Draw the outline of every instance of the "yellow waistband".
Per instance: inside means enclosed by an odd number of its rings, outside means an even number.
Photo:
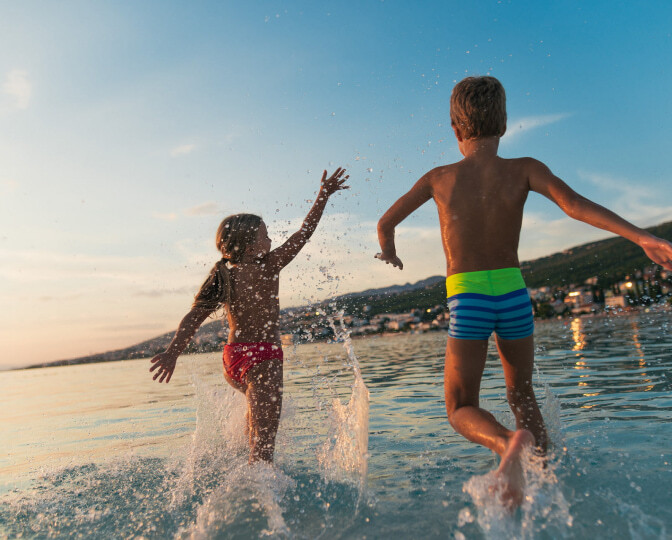
[[[515,267],[501,269],[469,272],[454,274],[446,278],[446,285],[447,297],[462,293],[475,293],[493,296],[497,296],[521,289],[526,287],[520,268]]]

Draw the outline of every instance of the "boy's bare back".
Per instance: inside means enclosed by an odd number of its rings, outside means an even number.
[[[495,155],[479,159],[475,156],[466,158],[458,163],[433,169],[421,181],[426,183],[437,206],[443,246],[447,263],[447,275],[465,272],[520,266],[517,253],[524,206],[529,190],[529,185],[525,172],[525,160],[518,159],[510,160],[500,158]]]

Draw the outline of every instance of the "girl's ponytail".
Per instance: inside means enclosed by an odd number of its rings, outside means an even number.
[[[219,226],[215,240],[217,249],[222,255],[222,259],[215,264],[208,277],[201,287],[194,300],[193,307],[215,310],[221,306],[228,304],[231,299],[231,280],[227,263],[238,264],[246,249],[256,238],[262,219],[258,216],[250,214],[235,214],[224,219]]]
[[[229,303],[231,295],[231,287],[229,271],[227,267],[228,259],[224,258],[218,261],[212,269],[209,276],[202,285],[194,300],[192,307],[213,310],[213,311],[226,304]]]

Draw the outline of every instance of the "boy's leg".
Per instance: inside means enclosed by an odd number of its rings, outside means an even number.
[[[282,360],[278,359],[272,359],[253,366],[247,373],[247,396],[250,414],[251,435],[250,440],[251,447],[250,456],[250,462],[262,460],[272,463],[275,445],[275,440],[278,428],[282,404],[283,375]]]
[[[507,340],[497,337],[496,342],[504,372],[507,391],[507,398],[512,411],[516,419],[516,428],[529,430],[533,435],[537,446],[545,453],[547,445],[547,436],[542,416],[537,403],[533,388],[532,381],[534,358],[534,343],[533,336],[521,339]]]
[[[514,433],[500,424],[491,413],[479,407],[479,390],[486,359],[488,344],[488,340],[468,340],[449,337],[446,349],[444,377],[444,384],[446,407],[449,421],[455,430],[469,440],[482,445],[502,455],[506,452],[510,440]]]

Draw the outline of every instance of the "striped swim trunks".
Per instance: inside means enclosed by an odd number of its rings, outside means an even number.
[[[530,298],[519,268],[505,268],[501,269],[460,273],[449,276],[446,280],[447,302],[450,313],[449,336],[460,339],[487,340],[494,330],[501,339],[520,339],[532,335],[534,330],[533,315]]]

